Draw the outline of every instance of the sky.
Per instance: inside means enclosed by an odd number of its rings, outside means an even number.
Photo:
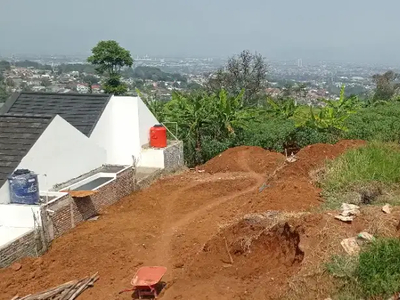
[[[395,0],[206,0],[33,0],[0,0],[0,54],[44,54],[89,55],[92,47],[100,40],[114,39],[131,52],[134,57],[138,55],[186,57],[227,57],[238,53],[245,49],[259,52],[269,59],[274,60],[280,59],[327,60],[353,62],[367,62],[400,63],[400,19],[398,15],[400,8],[400,1]]]

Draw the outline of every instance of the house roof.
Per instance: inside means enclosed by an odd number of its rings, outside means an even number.
[[[87,136],[90,136],[112,95],[96,94],[81,94],[59,93],[41,93],[23,92],[14,94],[5,104],[0,110],[0,113],[35,114],[50,115],[54,116],[58,114],[64,119],[80,131]]]
[[[24,156],[26,156],[29,151],[53,119],[53,116],[35,115],[18,115],[6,114],[4,115],[0,115],[0,188],[6,181],[8,176],[17,168]]]

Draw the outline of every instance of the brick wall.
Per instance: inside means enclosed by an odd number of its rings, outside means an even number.
[[[0,250],[0,268],[6,267],[11,264],[15,261],[28,256],[37,256],[37,246],[39,241],[37,240],[36,235],[34,229],[20,238],[7,245]]]
[[[97,193],[91,196],[83,198],[73,198],[69,195],[64,196],[55,202],[49,204],[46,208],[52,212],[46,213],[47,216],[45,222],[46,229],[50,240],[60,236],[74,227],[78,224],[100,213],[102,208],[114,204],[120,199],[132,193],[134,186],[134,173],[132,168],[129,168],[116,175],[116,179],[100,188],[99,188]]]

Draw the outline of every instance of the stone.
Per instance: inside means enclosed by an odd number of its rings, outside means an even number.
[[[21,269],[22,267],[23,266],[19,263],[15,263],[11,265],[11,269],[14,269],[12,270],[17,271]]]

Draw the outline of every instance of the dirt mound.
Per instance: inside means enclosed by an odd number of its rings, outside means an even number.
[[[296,155],[298,159],[297,163],[292,164],[290,168],[289,168],[295,175],[299,175],[299,173],[308,172],[312,169],[320,165],[327,159],[333,159],[343,154],[346,150],[364,145],[366,141],[358,140],[342,140],[335,144],[315,144],[307,146],[299,151]]]
[[[285,286],[289,277],[298,271],[300,264],[304,257],[304,253],[299,247],[302,229],[298,227],[292,227],[287,223],[281,223],[269,229],[260,224],[255,224],[252,220],[243,220],[232,226],[225,228],[216,236],[206,243],[202,250],[187,269],[185,279],[194,286],[199,285],[204,286],[209,284],[209,288],[202,290],[202,299],[215,299],[215,295],[222,295],[217,299],[262,299],[279,299],[279,295],[282,293],[281,288]],[[191,292],[185,292],[185,299],[193,299],[198,291],[194,289],[192,297]],[[180,286],[175,286],[173,295],[169,294],[170,298],[179,296]],[[212,284],[218,281],[218,285]]]
[[[279,164],[281,164],[285,159],[283,155],[278,153],[267,151],[260,147],[246,146],[238,146],[240,147],[230,148],[212,159],[200,168],[211,174],[227,172],[241,172],[252,171],[259,173],[266,174],[275,170]]]
[[[364,141],[350,140],[344,140],[334,144],[316,144],[308,146],[300,150],[296,155],[297,161],[290,163],[286,162],[283,168],[278,171],[276,175],[266,179],[266,183],[267,187],[260,193],[252,198],[252,209],[259,211],[271,209],[290,211],[296,211],[304,209],[308,209],[314,206],[318,206],[322,200],[320,195],[321,190],[314,185],[310,177],[310,172],[322,166],[327,159],[332,159],[342,154],[348,149],[361,146],[366,143]]]

